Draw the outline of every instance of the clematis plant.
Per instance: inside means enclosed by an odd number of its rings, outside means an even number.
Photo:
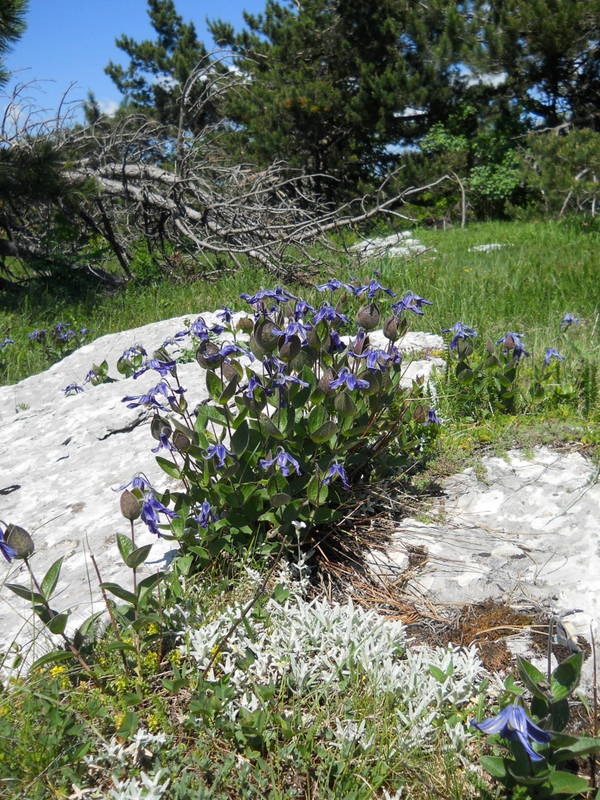
[[[487,735],[497,737],[493,746],[497,754],[481,757],[481,764],[494,778],[512,790],[519,785],[527,788],[527,796],[534,799],[587,795],[590,787],[586,779],[561,767],[574,760],[600,751],[600,739],[567,734],[570,712],[569,700],[579,684],[583,657],[581,652],[575,652],[546,676],[525,659],[518,659],[519,673],[525,688],[520,687],[510,675],[505,681],[506,696],[510,701],[497,715],[482,721],[471,720],[472,727]],[[532,696],[529,714],[523,705],[526,688]]]
[[[152,435],[158,442],[156,461],[179,488],[145,495],[141,517],[152,532],[173,536],[201,567],[225,549],[235,553],[252,547],[269,547],[275,539],[296,548],[298,523],[307,543],[342,516],[354,486],[400,469],[405,470],[426,456],[439,428],[439,417],[427,413],[426,388],[421,380],[404,389],[400,383],[405,367],[396,344],[408,327],[407,310],[418,314],[430,302],[409,292],[396,308],[380,309],[395,293],[374,279],[361,284],[332,279],[316,289],[337,295],[337,305],[327,302],[317,307],[278,286],[242,296],[252,316],[238,321],[230,308],[218,315],[223,324],[211,327],[201,317],[190,326],[199,367],[205,370],[209,401],[194,407],[166,353],[145,362],[136,350],[128,356],[140,378],[147,375],[143,367],[160,372],[160,382],[140,395],[123,398],[129,408],[144,406],[153,412]],[[380,319],[386,320],[381,334],[369,333]]]

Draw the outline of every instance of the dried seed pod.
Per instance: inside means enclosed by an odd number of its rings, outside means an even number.
[[[331,382],[335,379],[335,375],[332,369],[328,367],[322,374],[318,384],[319,389],[323,392],[326,393],[333,391],[330,387]]]
[[[254,328],[254,337],[260,347],[267,352],[271,352],[277,347],[280,336],[272,332],[275,327],[275,323],[267,317],[258,321]]]
[[[175,430],[172,439],[173,446],[179,451],[184,453],[188,451],[191,446],[191,442],[189,438],[182,432],[178,430]]]
[[[10,524],[6,527],[5,536],[5,541],[7,545],[15,551],[15,558],[25,559],[31,556],[35,550],[35,546],[32,538],[28,532],[22,527]]]
[[[286,341],[284,336],[280,337],[279,350],[279,356],[283,361],[288,362],[295,358],[299,354],[301,347],[301,342],[298,336],[294,335]]]
[[[236,369],[232,365],[231,363],[226,361],[222,366],[222,370],[223,376],[226,381],[239,380],[240,376]]]
[[[203,369],[214,369],[219,366],[222,359],[218,355],[219,351],[219,347],[212,342],[204,341],[197,348],[195,356],[198,363]],[[206,357],[210,355],[210,359]]]
[[[397,340],[400,336],[399,329],[399,319],[395,316],[391,316],[384,322],[383,329],[383,335],[389,340],[393,342]]]
[[[358,311],[356,318],[357,323],[363,328],[368,331],[372,331],[378,327],[380,320],[380,312],[376,304],[373,303],[363,306]]]
[[[172,431],[169,421],[159,415],[155,415],[151,422],[151,435],[155,440],[160,441],[162,437],[169,437]]]
[[[244,316],[238,320],[237,325],[237,329],[246,333],[252,333],[254,325],[252,320],[248,317]]]
[[[134,521],[140,517],[142,505],[140,501],[130,490],[125,490],[120,497],[120,507],[123,517],[131,521]]]

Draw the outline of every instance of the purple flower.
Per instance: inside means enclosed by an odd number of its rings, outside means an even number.
[[[280,330],[275,327],[272,328],[272,333],[278,336],[284,336],[287,343],[293,336],[297,336],[303,344],[307,342],[306,332],[312,330],[313,325],[306,325],[298,321],[292,321],[284,329]]]
[[[299,300],[295,305],[294,313],[294,317],[297,321],[310,312],[314,313],[315,310],[310,304],[303,300]]]
[[[331,354],[341,352],[346,348],[346,344],[342,340],[336,331],[330,331],[329,337],[330,339],[330,343],[328,349],[328,353]]]
[[[514,332],[509,332],[497,340],[496,344],[503,344],[505,353],[512,349],[513,351],[513,360],[519,362],[524,357],[529,356],[529,352],[525,350],[522,341],[523,334],[519,334]]]
[[[225,459],[228,457],[233,457],[232,455],[223,444],[210,445],[203,456],[203,458],[207,460],[213,458],[217,460],[217,466],[221,468],[225,466]]]
[[[152,369],[158,372],[161,377],[165,377],[170,374],[173,375],[177,365],[175,361],[163,361],[155,358],[151,358],[146,360],[142,366],[133,373],[133,378],[136,379],[149,370]]]
[[[322,292],[328,290],[333,292],[341,288],[345,289],[353,294],[356,292],[356,288],[346,283],[340,281],[334,278],[321,285],[315,287],[317,291]]]
[[[134,345],[124,351],[121,355],[118,360],[132,361],[139,357],[147,356],[147,352],[142,345]]]
[[[561,321],[560,326],[562,329],[566,329],[572,325],[576,326],[580,324],[580,319],[575,317],[570,313],[565,313]]]
[[[186,390],[182,388],[172,389],[165,381],[161,381],[146,393],[139,396],[129,396],[122,398],[122,402],[126,402],[128,408],[135,408],[144,405],[161,410],[166,410],[165,406],[159,402],[159,396],[163,396],[168,402],[172,409],[177,403],[177,399],[174,394],[183,394]]]
[[[216,313],[217,318],[221,319],[224,322],[228,324],[231,323],[233,316],[233,311],[229,308],[225,306],[222,311]]]
[[[224,343],[218,352],[212,354],[204,353],[203,358],[210,360],[220,358],[224,358],[234,353],[250,357],[251,360],[254,360],[254,356],[248,351],[231,342]]]
[[[90,330],[84,327],[80,329],[79,334],[82,337],[88,336],[87,335],[89,331]]]
[[[29,340],[34,341],[40,341],[44,339],[47,332],[46,329],[39,329],[32,332],[28,335]]]
[[[369,384],[366,380],[359,379],[345,367],[341,369],[341,370],[337,378],[330,383],[330,389],[336,389],[343,385],[345,385],[348,389],[352,391],[356,389],[364,389],[369,388]]]
[[[280,451],[273,459],[260,459],[259,464],[262,469],[267,469],[274,465],[276,466],[285,477],[288,477],[290,473],[290,468],[294,469],[299,476],[301,473],[298,461],[294,457],[287,453],[282,448]]]
[[[138,489],[144,492],[149,492],[153,491],[153,488],[147,479],[140,475],[136,475],[130,482],[115,489],[112,491],[123,491],[130,488],[134,489]]]
[[[171,519],[178,518],[178,515],[164,506],[155,496],[151,491],[145,497],[141,511],[141,518],[145,523],[151,532],[160,536],[160,532],[158,528],[159,520],[158,514],[163,514]]]
[[[174,335],[172,338],[175,342],[178,342],[183,339],[190,335],[190,331],[189,329],[187,330],[183,330],[176,333]]]
[[[263,359],[263,366],[270,377],[271,377],[280,373],[285,373],[286,369],[286,363],[274,356],[268,356]]]
[[[533,750],[531,744],[535,743],[545,745],[551,740],[551,734],[537,726],[527,715],[523,708],[515,704],[509,704],[499,714],[492,718],[481,722],[471,721],[471,725],[486,734],[498,734],[503,738],[512,742],[518,741],[532,761],[542,761],[543,757]]]
[[[84,388],[75,383],[70,383],[72,384],[67,385],[63,390],[65,396],[71,396],[75,394],[81,393],[85,391]]]
[[[477,336],[476,331],[460,322],[456,322],[451,328],[446,329],[442,329],[442,333],[454,332],[454,336],[450,344],[450,349],[455,351],[459,340],[462,340],[475,337]]]
[[[92,369],[90,369],[84,378],[84,383],[85,383],[93,381],[99,377],[96,372]]]
[[[264,389],[265,388],[259,378],[255,376],[251,376],[249,380],[248,385],[244,392],[244,396],[250,399],[253,399],[255,390],[258,388]]]
[[[297,299],[294,295],[279,287],[277,287],[273,290],[260,290],[251,296],[247,294],[242,294],[239,296],[251,305],[255,305],[261,302],[266,298],[274,300],[279,303],[283,303],[287,302],[291,299]]]
[[[441,425],[441,420],[438,416],[436,412],[433,408],[430,408],[428,412],[428,417],[424,424],[427,425],[434,424]]]
[[[386,363],[393,357],[384,350],[376,349],[369,349],[359,355],[350,350],[350,354],[356,358],[367,358],[367,367],[369,370],[382,372],[385,371],[381,362]]]
[[[371,280],[367,285],[360,287],[354,292],[355,296],[360,296],[366,292],[368,299],[372,300],[379,291],[382,291],[392,297],[396,296],[394,292],[388,288],[385,288],[375,280]]]
[[[432,302],[427,300],[412,293],[408,292],[401,300],[391,306],[391,308],[398,316],[405,311],[410,311],[417,315],[424,315],[424,313],[421,309],[423,305],[432,305]]]
[[[5,337],[4,339],[0,341],[0,350],[1,350],[10,344],[14,344],[15,340],[11,338]]]
[[[545,353],[544,360],[544,365],[548,366],[553,358],[559,361],[564,361],[566,358],[559,354],[558,351],[553,348],[547,348]]]
[[[335,462],[330,465],[330,466],[328,471],[320,483],[327,485],[337,478],[339,477],[345,490],[350,488],[345,471],[342,464]]]
[[[209,503],[205,500],[201,505],[198,513],[193,518],[201,528],[206,529],[210,523],[214,522],[217,518]]]
[[[16,557],[16,551],[8,545],[5,540],[5,532],[0,526],[0,551],[5,559],[10,563],[12,559]]]
[[[313,325],[318,325],[320,321],[325,320],[330,321],[328,322],[339,321],[348,324],[349,321],[347,316],[337,311],[335,307],[325,302],[318,310],[313,317]]]
[[[190,333],[199,339],[205,341],[209,340],[209,330],[203,318],[199,317],[190,325]]]
[[[285,388],[288,384],[295,384],[306,388],[310,384],[294,376],[287,375],[280,371],[273,379],[273,384],[281,389]]]

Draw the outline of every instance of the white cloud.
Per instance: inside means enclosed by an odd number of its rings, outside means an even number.
[[[112,99],[102,99],[97,101],[98,102],[98,106],[102,114],[111,117],[115,114],[119,107],[119,103]]]

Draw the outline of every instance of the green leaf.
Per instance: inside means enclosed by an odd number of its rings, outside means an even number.
[[[525,659],[518,657],[517,662],[520,675],[524,682],[533,693],[543,699],[547,699],[548,682],[545,675]]]
[[[103,615],[104,611],[98,611],[89,616],[79,627],[77,633],[84,639],[89,633],[93,626],[99,618]]]
[[[232,436],[230,444],[232,452],[238,457],[242,456],[248,447],[250,440],[250,430],[247,422],[245,419],[237,429]]]
[[[57,650],[48,653],[38,659],[31,664],[30,672],[34,672],[38,669],[48,664],[63,663],[72,660],[72,654],[69,652],[61,650]]]
[[[310,435],[311,440],[316,443],[321,444],[335,436],[338,433],[339,429],[338,425],[332,421],[327,421]]]
[[[284,492],[274,494],[271,498],[271,505],[277,508],[285,505],[291,501],[291,496]]]
[[[234,395],[239,381],[239,377],[234,377],[227,385],[219,397],[218,402],[222,404],[226,404]]]
[[[220,398],[223,392],[223,384],[221,380],[213,370],[208,370],[206,373],[206,381],[208,393],[213,401],[217,403],[220,403]]]
[[[64,632],[69,615],[68,613],[60,613],[53,617],[47,624],[48,629],[54,634],[60,634],[64,633]]]
[[[53,592],[56,587],[60,574],[62,564],[64,556],[55,561],[44,576],[41,585],[41,592],[47,601],[51,598]]]
[[[283,434],[272,421],[269,417],[264,414],[260,414],[258,418],[258,422],[261,434],[266,437],[271,437],[277,440],[282,440],[285,438]]]
[[[579,684],[583,659],[583,655],[580,651],[573,654],[556,667],[551,676],[550,688],[553,699],[557,700],[565,698],[574,691]]]
[[[495,778],[502,781],[506,780],[508,778],[508,774],[506,766],[506,759],[494,756],[482,756],[480,759],[480,766]]]
[[[116,583],[105,583],[107,582],[101,584],[101,588],[107,591],[132,605],[136,605],[137,601],[136,595],[126,590]]]
[[[444,671],[434,665],[430,665],[429,670],[430,674],[437,680],[443,683],[448,677]]]
[[[570,740],[567,746],[561,745],[561,737],[554,737],[552,741],[553,749],[553,757],[558,762],[594,753],[600,752],[600,739],[589,737],[575,737],[565,736],[564,740]]]
[[[129,555],[133,549],[133,543],[130,537],[120,533],[117,533],[117,545],[121,556],[125,564]]]
[[[180,470],[176,465],[164,458],[160,456],[156,456],[156,461],[166,474],[172,477],[177,479],[181,479],[181,474]]]
[[[6,583],[5,586],[17,595],[31,602],[38,603],[44,603],[44,599],[40,593],[30,590],[25,587],[19,585]]]
[[[130,553],[126,560],[126,565],[130,568],[136,568],[145,561],[153,545],[150,544],[137,548]]]
[[[129,739],[137,730],[139,726],[139,722],[137,714],[129,710],[125,715],[116,735],[122,739]]]
[[[554,771],[549,774],[547,781],[551,788],[554,794],[561,794],[576,795],[584,792],[589,789],[588,781],[570,772],[562,771]]]
[[[315,474],[310,480],[306,488],[306,494],[309,501],[315,505],[320,505],[325,503],[328,495],[328,486],[321,483],[321,482]]]
[[[307,420],[307,429],[309,434],[312,434],[320,428],[328,419],[328,414],[323,406],[316,406],[311,412]]]

